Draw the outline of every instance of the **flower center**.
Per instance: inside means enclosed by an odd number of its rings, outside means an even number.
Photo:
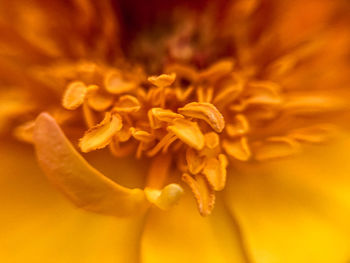
[[[327,124],[300,125],[284,124],[294,119],[295,115],[310,115],[336,105],[337,103],[319,95],[311,96],[292,97],[282,91],[279,85],[273,82],[257,80],[248,72],[238,68],[232,60],[221,60],[201,71],[184,64],[170,64],[164,70],[165,74],[147,77],[141,67],[124,64],[116,68],[85,62],[75,66],[75,77],[70,79],[62,97],[62,107],[68,111],[61,111],[54,117],[62,125],[70,119],[84,119],[87,130],[79,141],[79,149],[85,153],[108,147],[111,153],[117,158],[133,155],[137,158],[147,158],[151,160],[151,167],[145,193],[148,200],[163,210],[175,204],[183,191],[175,181],[165,186],[169,179],[169,172],[175,172],[191,189],[196,200],[200,213],[205,216],[211,213],[215,202],[215,193],[225,188],[228,167],[234,167],[236,163],[251,160],[261,161],[289,155],[300,151],[300,142],[321,142],[329,136],[332,127]],[[28,123],[16,129],[17,137],[29,141],[33,123]]]

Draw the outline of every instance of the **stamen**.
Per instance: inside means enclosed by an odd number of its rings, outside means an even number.
[[[194,149],[190,148],[188,148],[186,152],[186,156],[187,166],[188,169],[191,174],[197,174],[202,171],[205,165],[205,158],[199,155]]]
[[[224,189],[226,181],[226,170],[228,163],[227,157],[223,154],[219,154],[218,159],[216,158],[210,158],[206,160],[205,166],[203,170],[203,173],[206,177],[209,183],[213,188],[216,191],[220,191]]]
[[[121,96],[113,108],[113,112],[114,111],[121,113],[131,113],[139,111],[141,107],[140,103],[136,97],[129,95],[123,95],[125,96]]]
[[[191,189],[197,202],[198,207],[199,211],[202,216],[206,216],[210,214],[212,211],[214,207],[215,201],[215,194],[213,189],[209,184],[207,180],[202,174],[194,175],[194,177],[191,176],[186,173],[182,174],[182,179]]]
[[[213,104],[207,103],[201,103],[193,102],[186,104],[184,108],[179,108],[178,111],[181,114],[185,116],[204,120],[205,121],[217,132],[221,132],[224,128],[225,124],[224,118],[222,115]]]
[[[223,140],[223,142],[222,146],[226,153],[231,157],[238,160],[243,161],[247,161],[251,156],[251,152],[247,142],[247,138],[243,137],[242,138],[230,140]]]
[[[176,204],[177,204],[184,192],[182,188],[182,187],[177,184],[169,184],[161,190],[154,189],[147,187],[144,189],[148,201],[154,204],[158,207],[163,210],[168,210]]]
[[[136,84],[130,81],[125,80],[121,72],[114,70],[107,73],[104,80],[104,84],[107,91],[113,94],[119,94],[129,92],[133,90],[137,87]]]
[[[63,96],[62,104],[64,108],[68,109],[69,110],[74,110],[76,109],[83,104],[87,92],[87,88],[84,83],[79,81],[75,81],[75,82],[70,83],[67,87]]]
[[[263,161],[277,158],[286,157],[296,153],[300,151],[300,144],[296,141],[291,138],[283,137],[270,137],[265,141],[255,145],[254,150],[254,155],[255,159],[259,161]]]
[[[152,76],[148,78],[148,81],[152,83],[154,85],[160,88],[163,88],[169,86],[175,81],[176,75],[175,73],[170,73],[172,74],[164,74],[157,76]]]
[[[116,114],[112,114],[107,112],[102,122],[95,126],[91,128],[85,133],[84,137],[80,139],[79,146],[83,152],[89,152],[94,150],[103,148],[109,144],[116,132],[122,128],[122,120],[120,116]]]
[[[172,132],[181,140],[185,143],[194,148],[198,150],[201,150],[204,146],[204,136],[200,129],[199,128],[197,123],[184,119],[175,119],[172,125],[168,126],[167,129]]]

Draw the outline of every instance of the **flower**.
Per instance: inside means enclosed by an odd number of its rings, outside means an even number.
[[[271,0],[199,1],[149,1],[99,1],[79,0],[47,2],[37,0],[30,2],[1,3],[1,41],[0,73],[1,87],[0,130],[7,149],[2,161],[5,173],[5,184],[11,193],[4,191],[5,212],[4,226],[15,224],[19,226],[13,233],[7,229],[3,261],[20,262],[24,261],[81,262],[113,262],[346,262],[350,257],[347,221],[350,215],[346,155],[349,103],[349,4],[344,0],[280,1]],[[38,163],[49,180],[73,203],[87,212],[72,208],[40,179],[34,176],[39,171],[33,162],[33,155],[24,143],[34,144]],[[21,253],[13,256],[13,244],[21,248]],[[66,245],[67,238],[61,235],[65,232],[75,237]],[[25,201],[19,198],[14,192],[25,191]],[[7,141],[10,135],[23,143]],[[22,245],[28,238],[31,245]],[[58,247],[66,251],[59,254]]]

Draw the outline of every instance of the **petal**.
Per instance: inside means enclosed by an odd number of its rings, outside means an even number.
[[[350,250],[348,245],[350,241],[350,228],[348,223],[350,218],[350,182],[349,175],[350,171],[349,160],[350,136],[348,139],[324,148],[316,147],[309,149],[308,153],[291,159],[266,163],[243,169],[240,174],[236,173],[231,177],[226,189],[228,204],[232,213],[236,214],[241,224],[242,230],[253,256],[258,263],[273,263],[277,262],[290,263],[295,262],[306,263],[310,262],[327,263],[332,262],[336,263],[347,262],[350,258]]]
[[[0,245],[1,249],[0,262],[20,263],[25,262],[32,263],[36,262],[65,263],[83,262],[88,263],[102,262],[104,263],[125,262],[135,263],[139,262],[139,239],[143,224],[143,217],[118,218],[90,213],[73,207],[69,201],[64,198],[49,184],[38,167],[32,148],[25,145],[2,140],[0,152],[0,166],[2,170],[0,181],[1,214],[0,219]]]
[[[53,118],[46,113],[42,113],[37,119],[34,131],[34,140],[39,163],[47,176],[62,192],[78,206],[91,211],[118,216],[123,216],[142,211],[145,206],[146,201],[143,191],[139,189],[129,189],[121,186],[106,177],[88,164],[78,153],[67,139]]]
[[[145,226],[141,242],[141,263],[190,263],[194,262],[209,263],[238,263],[247,262],[244,253],[237,228],[232,219],[223,206],[222,202],[218,202],[213,213],[210,217],[204,218],[199,215],[193,197],[188,194],[182,198],[179,205],[166,212],[156,209],[151,210]]]

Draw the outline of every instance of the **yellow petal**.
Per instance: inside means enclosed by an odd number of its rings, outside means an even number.
[[[185,105],[185,107],[181,108],[178,109],[178,112],[183,115],[188,117],[201,119],[207,122],[216,132],[220,132],[224,129],[225,125],[224,117],[222,115],[213,104],[209,103],[202,102],[202,103],[193,102]]]
[[[204,136],[200,129],[199,130],[198,123],[183,119],[176,119],[173,123],[172,125],[168,126],[168,130],[172,132],[181,140],[185,143],[194,148],[198,150],[201,150],[204,146],[205,141],[204,140]]]
[[[145,226],[141,241],[141,262],[146,263],[177,263],[181,262],[186,263],[198,262],[205,263],[244,263],[248,262],[246,258],[244,250],[241,243],[239,231],[231,217],[221,202],[218,203],[211,216],[204,218],[198,214],[193,197],[189,194],[185,195],[181,199],[179,205],[175,206],[170,210],[165,212],[155,208],[151,210]]]
[[[43,113],[37,118],[34,130],[34,140],[39,163],[47,176],[62,192],[78,206],[91,211],[118,216],[124,216],[139,212],[145,207],[145,197],[143,191],[139,189],[128,189],[117,184],[106,177],[88,164],[78,153],[67,139],[53,118],[45,113]]]
[[[75,81],[75,82],[70,83],[64,93],[62,103],[63,107],[69,110],[73,110],[76,109],[83,104],[87,92],[87,88],[84,83],[79,81]]]
[[[121,117],[117,114],[106,113],[105,117],[102,122],[91,128],[90,128],[80,140],[79,145],[83,152],[87,152],[103,148],[109,144],[113,137],[122,127],[122,122]]]
[[[349,178],[350,168],[348,159],[350,146],[349,138],[343,139],[333,145],[308,148],[308,152],[290,159],[278,160],[242,168],[239,173],[235,172],[235,176],[230,178],[226,187],[227,203],[233,213],[237,216],[245,237],[246,243],[253,256],[253,261],[265,263],[275,262],[292,263],[298,262],[303,263],[316,262],[320,263],[339,262],[347,262],[350,257],[350,229],[349,225],[350,215],[350,182]]]
[[[1,249],[0,262],[20,263],[25,262],[31,263],[40,262],[60,263],[65,262],[69,263],[76,262],[94,263],[100,261],[105,263],[124,262],[137,263],[139,256],[139,241],[143,226],[143,217],[138,216],[123,218],[119,218],[92,213],[76,208],[56,190],[49,184],[47,179],[39,168],[31,147],[8,140],[1,139],[0,166],[2,170],[0,181],[0,197],[2,204],[2,213],[0,219],[0,245]]]

